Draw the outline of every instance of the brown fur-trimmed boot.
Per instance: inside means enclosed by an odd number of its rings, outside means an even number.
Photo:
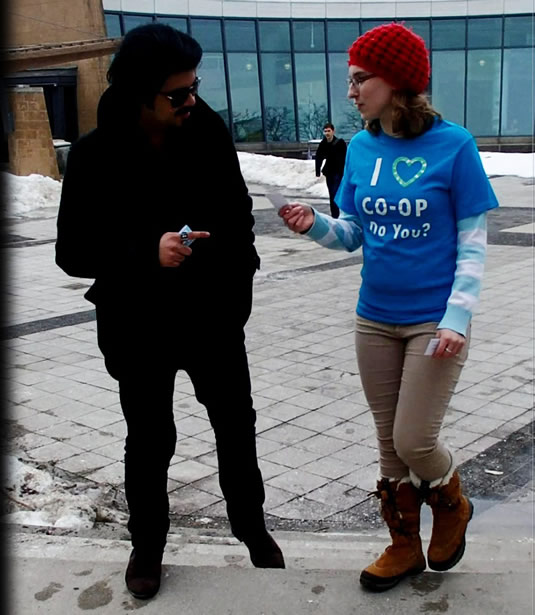
[[[419,490],[407,479],[392,481],[385,479],[380,480],[374,493],[381,501],[381,513],[388,526],[393,542],[377,560],[361,572],[360,583],[366,588],[373,591],[382,591],[392,588],[406,576],[417,574],[426,569],[426,562],[424,557],[419,533],[420,527],[420,511],[423,499]]]
[[[462,558],[465,550],[465,537],[467,526],[473,514],[473,506],[471,502],[462,492],[460,477],[456,470],[451,470],[436,486],[433,481],[426,490],[426,485],[422,480],[422,488],[424,492],[426,503],[432,508],[433,520],[432,533],[428,550],[428,566],[435,571],[446,571],[456,565]]]

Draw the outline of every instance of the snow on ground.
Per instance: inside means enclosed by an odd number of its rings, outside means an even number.
[[[238,154],[243,175],[247,184],[260,184],[277,188],[282,192],[289,191],[300,191],[311,196],[328,198],[328,193],[324,177],[315,178],[315,162],[311,160],[299,160],[267,155],[239,152]],[[2,178],[7,188],[7,218],[44,217],[55,216],[58,207],[61,189],[61,182],[35,174],[23,177],[5,173]],[[535,175],[535,153],[498,153],[482,152],[481,157],[487,176],[502,176],[507,175],[533,179]]]
[[[101,487],[66,482],[52,476],[49,472],[32,466],[13,456],[8,456],[3,460],[6,476],[4,483],[4,507],[8,511],[2,518],[3,522],[7,523],[75,529],[92,528],[97,520],[104,520],[117,522],[124,521],[124,515],[102,505],[107,495]]]

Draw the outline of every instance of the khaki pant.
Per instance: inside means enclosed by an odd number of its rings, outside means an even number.
[[[356,330],[356,347],[360,376],[366,397],[374,418],[380,456],[380,473],[383,478],[399,479],[409,475],[409,468],[420,478],[427,481],[433,481],[446,475],[452,464],[452,457],[448,450],[438,439],[444,416],[468,354],[469,339],[458,357],[444,359],[437,359],[423,355],[428,343],[436,334],[437,322],[431,322],[405,326],[391,325],[369,321],[357,315]]]

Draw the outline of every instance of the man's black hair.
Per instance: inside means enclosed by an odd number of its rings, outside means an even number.
[[[107,72],[108,81],[116,90],[130,97],[133,102],[143,103],[151,107],[156,95],[170,75],[196,69],[202,57],[202,49],[194,38],[168,25],[159,23],[152,23],[139,26],[129,31],[125,36]]]
[[[324,129],[329,128],[334,131],[335,129],[334,125],[332,123],[328,122],[323,126],[323,130],[326,130]]]

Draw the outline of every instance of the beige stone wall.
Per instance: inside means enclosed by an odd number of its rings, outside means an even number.
[[[102,4],[102,0],[56,0],[52,2],[44,0],[10,0],[9,5],[7,30],[8,34],[8,47],[47,43],[58,43],[107,37]],[[75,64],[66,64],[66,66],[78,66],[78,117],[80,135],[96,127],[96,108],[100,96],[107,86],[106,73],[111,56],[80,61]]]
[[[42,88],[32,87],[11,88],[8,92],[11,111],[13,115],[15,129],[8,137],[9,159],[9,171],[16,175],[28,175],[34,173],[58,179],[60,178],[56,156],[54,149],[47,110]]]

